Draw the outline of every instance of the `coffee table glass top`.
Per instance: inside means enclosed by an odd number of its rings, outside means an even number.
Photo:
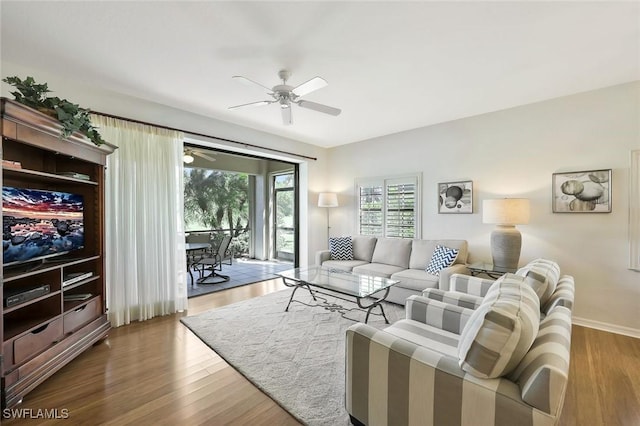
[[[361,298],[367,297],[375,293],[385,289],[399,282],[399,281],[386,278],[355,274],[351,272],[330,268],[325,268],[317,266],[303,268],[297,268],[281,272],[276,274],[286,279],[294,281],[301,284],[305,283],[314,286],[334,291],[340,293]]]

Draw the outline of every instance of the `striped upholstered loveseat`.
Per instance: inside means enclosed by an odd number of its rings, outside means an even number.
[[[528,425],[532,426],[556,424],[561,414],[568,377],[572,311],[574,292],[573,277],[561,276],[557,264],[539,258],[514,274],[508,274],[495,281],[459,275],[451,276],[452,291],[430,289],[425,291],[425,296],[411,296],[406,303],[406,318],[381,331],[365,324],[356,324],[347,329],[346,362],[346,407],[355,425]]]

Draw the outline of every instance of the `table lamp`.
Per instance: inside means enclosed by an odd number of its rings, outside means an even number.
[[[338,201],[336,193],[320,193],[318,200],[318,207],[322,207],[327,208],[327,238],[331,237],[330,236],[329,213],[329,208],[338,207]]]
[[[530,204],[528,199],[515,198],[511,199],[501,199],[483,200],[483,223],[492,224],[496,224],[496,228],[491,235],[491,251],[493,260],[494,270],[507,272],[514,271],[518,268],[518,263],[520,255],[522,238],[520,232],[516,229],[515,225],[520,224],[528,224],[530,216]]]

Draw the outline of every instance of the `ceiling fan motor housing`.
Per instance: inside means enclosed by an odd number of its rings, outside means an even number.
[[[291,103],[296,101],[297,96],[291,91],[295,88],[293,86],[285,85],[278,85],[273,88],[274,92],[273,95],[280,105],[281,108],[289,108]]]

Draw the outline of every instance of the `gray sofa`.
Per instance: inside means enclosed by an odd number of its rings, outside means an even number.
[[[412,295],[420,295],[426,288],[434,288],[449,289],[449,277],[455,273],[468,274],[469,272],[465,265],[467,258],[467,240],[418,240],[391,238],[380,238],[365,236],[352,236],[353,254],[353,260],[332,260],[330,250],[323,250],[316,253],[315,264],[332,268],[350,271],[365,275],[377,276],[399,280],[399,283],[391,287],[387,300],[394,303],[404,305],[407,298]],[[429,263],[437,245],[458,249],[459,253],[453,265],[440,271],[438,276],[426,272],[426,268]]]
[[[360,323],[351,326],[346,333],[346,407],[354,425],[391,425],[398,426],[414,424],[441,426],[466,424],[481,425],[556,425],[561,415],[568,379],[574,283],[572,276],[560,276],[559,265],[539,258],[513,274],[508,274],[495,281],[454,274],[451,281],[452,291],[433,289],[426,290],[423,296],[411,296],[406,305],[406,318],[382,330]]]

